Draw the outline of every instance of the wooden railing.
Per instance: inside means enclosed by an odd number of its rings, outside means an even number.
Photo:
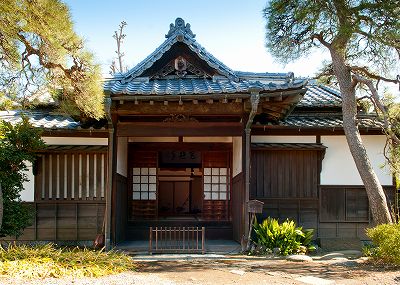
[[[205,227],[150,227],[149,232],[149,254],[156,253],[205,253]]]

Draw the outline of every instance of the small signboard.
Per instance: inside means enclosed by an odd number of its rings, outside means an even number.
[[[250,200],[248,203],[248,212],[251,213],[261,213],[263,212],[263,208],[264,202],[257,200]]]
[[[174,150],[166,150],[160,152],[159,161],[160,168],[161,167],[201,167],[201,152],[194,151]]]

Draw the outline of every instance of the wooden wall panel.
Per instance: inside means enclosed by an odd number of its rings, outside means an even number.
[[[57,242],[62,241],[76,242],[79,241],[93,241],[97,234],[101,232],[104,214],[105,202],[101,201],[90,201],[86,202],[80,201],[49,201],[47,202],[38,202],[30,203],[36,209],[36,213],[33,225],[25,229],[22,235],[18,237],[6,237],[1,240],[8,241],[14,240],[25,241],[33,241],[37,240]]]
[[[367,196],[363,186],[337,185],[330,186],[321,186],[320,193],[320,210],[319,233],[319,238],[357,238],[363,240],[367,240],[368,238],[365,234],[365,229],[373,223],[371,213],[370,215]],[[394,187],[384,187],[384,188],[389,206],[394,204],[395,191]]]
[[[292,150],[252,150],[251,161],[251,176],[250,197],[254,199],[269,198],[318,198],[319,155],[319,151],[305,150],[298,151]]]
[[[202,161],[203,167],[229,167],[229,152],[219,151],[206,151],[208,152],[203,152],[203,157]]]
[[[298,225],[308,229],[315,229],[315,238],[318,234],[318,199],[312,198],[304,198],[300,199],[296,198],[261,198],[260,201],[264,202],[263,209],[263,213],[257,216],[260,222],[261,221],[268,217],[270,217],[278,219],[282,222],[287,219],[294,220]]]
[[[130,157],[131,167],[157,167],[158,159],[158,155],[157,151],[137,151],[133,150],[130,154]]]

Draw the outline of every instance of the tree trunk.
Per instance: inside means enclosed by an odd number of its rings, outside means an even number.
[[[345,63],[345,59],[338,51],[331,47],[330,51],[332,59],[333,67],[334,72],[337,78],[342,96],[343,127],[349,148],[366,190],[373,218],[376,224],[391,223],[392,219],[387,203],[385,194],[376,174],[372,167],[358,129],[356,120],[357,110],[355,91],[355,87],[352,82],[351,72]]]
[[[0,229],[1,231],[3,216],[3,194],[1,184],[0,182]]]

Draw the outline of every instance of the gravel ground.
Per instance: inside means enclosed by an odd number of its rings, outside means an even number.
[[[241,257],[221,260],[217,259],[163,260],[153,261],[136,261],[138,265],[137,271],[108,276],[100,278],[90,278],[74,279],[68,278],[60,279],[20,280],[0,278],[0,284],[62,285],[71,284],[83,285],[90,284],[102,285],[107,284],[121,284],[125,285],[136,284],[144,284],[149,285],[158,284],[162,285],[187,284],[258,284],[341,284],[345,285],[372,284],[400,284],[400,269],[375,266],[362,258],[350,260],[342,257],[308,262],[293,262],[280,259],[245,259]]]

